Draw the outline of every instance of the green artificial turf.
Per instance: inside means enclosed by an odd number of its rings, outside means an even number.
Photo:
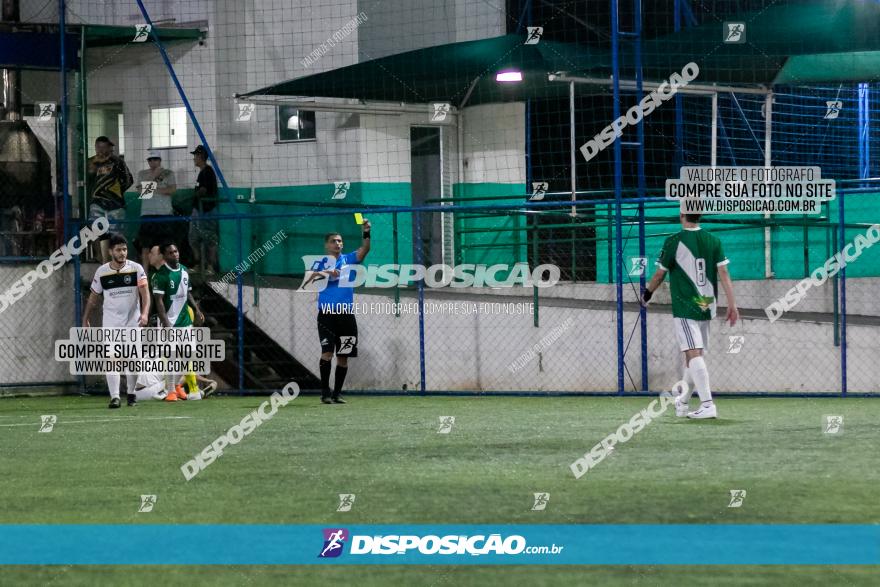
[[[143,402],[137,407],[108,411],[104,397],[13,398],[0,400],[0,496],[0,523],[303,524],[553,524],[655,523],[871,524],[880,522],[878,454],[880,402],[874,399],[819,399],[720,398],[718,421],[691,421],[673,418],[671,409],[579,479],[575,479],[568,465],[651,402],[651,398],[352,397],[347,405],[321,405],[313,395],[296,399],[187,483],[179,467],[264,401],[263,397],[219,398],[198,402]],[[357,578],[357,585],[419,584],[423,585],[744,584],[840,584],[859,584],[871,576],[869,567],[520,567],[423,567],[301,568],[289,573],[284,567],[84,567],[24,568],[0,568],[0,583],[112,584],[185,583],[237,584],[255,579],[260,583],[312,584]],[[844,415],[843,434],[823,435],[821,425],[824,414]],[[340,492],[357,495],[351,512],[336,512]],[[535,491],[551,493],[546,511],[531,511]],[[728,508],[731,488],[748,491],[742,508]],[[141,494],[157,494],[155,510],[138,514]],[[38,433],[41,414],[58,417],[52,433]],[[456,417],[450,434],[438,434],[441,416]],[[699,545],[690,545],[698,562]]]

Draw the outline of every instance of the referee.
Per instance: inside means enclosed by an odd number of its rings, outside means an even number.
[[[357,324],[353,309],[353,288],[349,285],[340,286],[340,275],[347,271],[348,266],[362,263],[370,250],[370,222],[365,219],[363,223],[363,238],[361,247],[354,252],[343,254],[343,239],[339,233],[328,233],[324,238],[325,256],[312,265],[310,274],[303,284],[303,288],[312,282],[327,279],[326,286],[319,292],[317,324],[321,347],[320,372],[322,391],[321,402],[325,404],[336,403],[343,404],[347,402],[340,395],[348,368],[348,357],[357,357]],[[332,358],[335,350],[337,358],[334,386],[332,393],[329,386]]]

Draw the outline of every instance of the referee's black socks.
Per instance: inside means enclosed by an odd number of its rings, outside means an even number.
[[[347,372],[347,366],[345,367],[341,366],[337,363],[335,374],[334,390],[333,395],[334,397],[338,397],[342,389]]]
[[[320,373],[321,383],[322,397],[328,397],[330,394],[330,375],[332,366],[330,360],[324,360],[323,357],[320,361]]]

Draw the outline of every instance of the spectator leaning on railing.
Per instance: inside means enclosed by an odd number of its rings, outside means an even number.
[[[202,145],[198,145],[192,153],[194,164],[200,170],[196,182],[192,213],[193,219],[190,228],[189,237],[196,263],[204,263],[206,273],[212,273],[217,270],[218,224],[212,217],[217,204],[218,188],[217,178],[213,169],[207,161],[208,157],[207,149]],[[205,249],[204,253],[206,258],[203,259],[201,247],[204,243]]]
[[[124,193],[133,183],[133,178],[123,159],[113,154],[114,143],[107,136],[99,136],[95,142],[95,155],[87,160],[86,175],[90,222],[99,217],[105,216],[110,220],[125,220],[125,204]],[[99,249],[95,251],[95,255],[100,257],[102,263],[110,262],[110,256],[108,243],[109,233],[103,236],[99,242]],[[114,230],[123,231],[122,227],[115,227]]]
[[[176,189],[176,183],[174,174],[171,170],[163,168],[161,154],[157,152],[150,152],[146,160],[149,168],[139,172],[137,178],[137,187],[141,193],[141,218],[146,219],[173,215],[172,199]],[[141,222],[137,240],[142,256],[142,265],[148,272],[151,265],[150,260],[150,254],[151,250],[173,236],[174,228],[183,225],[174,223],[160,222]],[[155,182],[155,190],[146,190],[144,183]]]

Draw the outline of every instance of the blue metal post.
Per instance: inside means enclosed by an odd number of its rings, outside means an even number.
[[[236,271],[237,298],[237,336],[238,374],[238,392],[244,394],[244,329],[243,306],[243,271]],[[243,241],[242,218],[240,217],[236,219],[237,233],[237,261],[236,266],[240,266],[243,260],[242,239]]]
[[[72,210],[72,203],[69,190],[68,134],[67,130],[68,118],[68,94],[66,48],[66,0],[59,0],[58,8],[59,12],[59,28],[61,104],[59,109],[58,126],[58,133],[61,183],[60,187],[62,199],[63,220],[62,233],[63,242],[68,242],[73,232],[71,220]],[[73,257],[74,276],[73,280],[74,300],[74,322],[77,327],[81,327],[82,309],[82,294],[80,286],[80,277],[81,263],[79,255]]]
[[[425,350],[424,308],[424,279],[420,279],[418,283],[419,330],[419,347],[420,369],[420,394],[424,395],[426,392],[426,373]],[[416,264],[423,265],[423,257],[421,221],[421,212],[415,212],[415,220]]]
[[[839,276],[840,292],[839,296],[840,314],[840,327],[841,331],[840,340],[841,366],[841,396],[846,398],[847,390],[847,359],[846,350],[847,346],[846,327],[847,322],[846,311],[846,268],[845,266],[840,269]],[[839,250],[842,251],[846,244],[845,225],[845,194],[839,191],[837,199],[838,205],[839,237]]]
[[[641,100],[643,95],[642,55],[641,38],[642,23],[641,0],[634,0],[635,22],[635,51],[636,85],[637,98]],[[641,391],[648,391],[648,363],[647,316],[646,309],[640,306],[641,380]],[[637,126],[637,140],[638,144],[637,159],[637,170],[638,176],[637,183],[638,197],[643,198],[646,194],[644,128],[644,123],[640,122]],[[639,256],[644,258],[646,253],[645,232],[645,206],[643,201],[638,204],[639,214]],[[639,290],[640,294],[645,291],[646,277],[649,267],[646,263],[645,269],[639,277]]]
[[[615,217],[616,268],[617,344],[618,348],[618,394],[624,394],[624,348],[623,307],[623,275],[622,208],[622,155],[620,138],[614,141],[614,186],[616,206]],[[613,119],[616,120],[620,115],[619,57],[618,0],[611,0],[612,54],[613,106]]]
[[[684,162],[683,141],[683,98],[681,94],[676,94],[674,98],[675,108],[675,125],[674,132],[675,150],[673,164],[675,175],[678,176],[678,171]],[[674,26],[674,31],[678,33],[681,29],[682,0],[674,0],[673,12]]]
[[[63,243],[69,242],[73,229],[71,221],[72,205],[69,188],[69,165],[67,125],[68,121],[68,96],[66,46],[66,0],[59,0],[58,6],[59,16],[59,29],[61,101],[58,120],[59,164],[61,178],[62,212],[63,216],[62,231]],[[72,281],[74,300],[74,324],[77,328],[82,326],[81,262],[79,254],[72,257],[74,274]],[[85,393],[85,376],[79,375],[77,380],[80,393]],[[85,103],[80,106],[85,109]],[[80,59],[85,57],[81,54]]]
[[[533,178],[531,143],[531,99],[525,100],[525,122],[524,126],[525,130],[525,150],[526,192],[531,193]],[[538,239],[538,217],[534,216],[533,228],[531,236],[533,244],[532,250],[534,255],[532,261],[535,267],[540,264],[538,259],[540,254]],[[539,326],[539,291],[537,287],[533,285],[533,323],[536,328]],[[525,21],[527,26],[532,26],[532,4],[531,0],[527,0],[524,9]]]
[[[226,196],[230,203],[234,202],[233,196],[212,150],[193,110],[185,92],[168,57],[167,53],[156,31],[152,21],[144,6],[142,0],[136,0],[142,14],[147,24],[151,25],[151,37],[159,50],[166,67],[182,100],[202,144],[206,147],[209,159],[212,164]]]
[[[858,122],[859,178],[870,178],[870,87],[868,83],[860,83],[858,87]]]

